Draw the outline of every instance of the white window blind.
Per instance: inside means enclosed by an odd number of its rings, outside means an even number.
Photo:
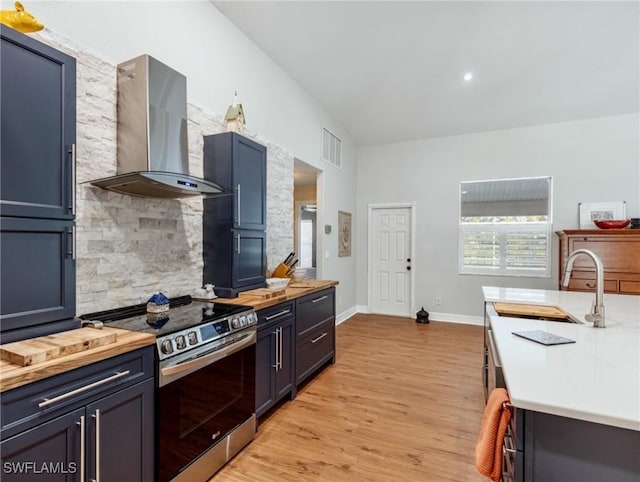
[[[550,178],[522,179],[461,183],[460,228],[460,273],[485,275],[549,277],[551,252]]]

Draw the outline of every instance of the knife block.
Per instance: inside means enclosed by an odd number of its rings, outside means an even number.
[[[292,279],[294,277],[292,276],[287,276],[287,274],[286,274],[289,269],[284,263],[280,263],[273,271],[271,275],[271,277],[276,278],[288,278]]]

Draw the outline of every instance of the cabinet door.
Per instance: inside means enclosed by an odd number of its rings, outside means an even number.
[[[334,319],[329,319],[312,330],[304,337],[297,339],[296,346],[296,383],[299,384],[307,378],[329,360],[333,361],[335,353],[335,324]]]
[[[259,417],[267,411],[275,402],[274,392],[275,380],[274,382],[276,358],[276,326],[259,329],[257,338],[256,351],[256,402],[255,406],[256,416]]]
[[[266,148],[248,139],[236,134],[233,138],[233,188],[235,193],[234,214],[234,227],[241,229],[264,230],[266,226]]]
[[[2,332],[72,318],[75,314],[75,282],[74,225],[71,221],[0,217],[0,248],[2,263],[1,271],[0,318]]]
[[[290,320],[282,322],[279,326],[280,332],[280,340],[278,345],[280,352],[279,356],[280,366],[275,375],[275,389],[276,399],[279,399],[292,390],[294,383],[294,338],[293,317]]]
[[[87,430],[87,471],[88,479],[111,481],[153,481],[154,459],[154,384],[153,380],[148,380],[104,398],[87,406],[88,425]]]
[[[75,59],[9,28],[1,28],[0,78],[1,98],[0,116],[2,120],[0,131],[0,186],[2,215],[11,216],[68,219],[73,218],[74,174],[72,147],[75,143],[76,91],[75,81],[76,73]]]
[[[266,264],[266,246],[265,233],[261,231],[232,230],[232,237],[233,260],[232,271],[232,287],[237,288],[247,287],[264,283],[265,279]]]
[[[69,482],[80,479],[80,472],[84,467],[84,463],[81,458],[82,418],[85,412],[83,408],[69,413],[2,441],[0,448],[2,467],[1,479],[3,482],[36,480],[46,482]]]

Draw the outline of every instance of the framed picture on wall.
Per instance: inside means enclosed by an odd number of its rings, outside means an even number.
[[[626,201],[616,201],[614,202],[583,202],[579,203],[579,225],[580,229],[596,229],[593,220],[621,220],[626,219]]]
[[[342,211],[338,211],[338,257],[344,257],[351,256],[351,213]]]

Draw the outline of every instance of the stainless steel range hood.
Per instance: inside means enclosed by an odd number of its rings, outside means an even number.
[[[196,196],[228,195],[217,183],[188,175],[188,151],[186,77],[148,55],[144,55],[119,64],[117,68],[117,176],[91,181],[93,185],[128,195],[163,198],[178,198]]]

